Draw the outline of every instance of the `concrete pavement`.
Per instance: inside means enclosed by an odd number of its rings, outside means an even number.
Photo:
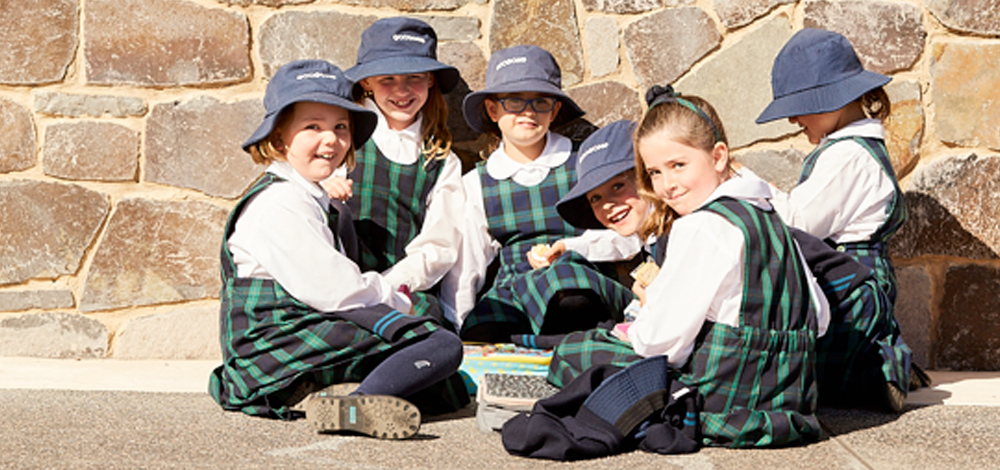
[[[221,411],[204,391],[209,371],[218,364],[214,361],[162,361],[64,360],[0,357],[0,468],[90,469],[177,468],[234,469],[311,469],[525,469],[546,468],[713,469],[717,468],[820,469],[1000,469],[1000,373],[931,372],[936,386],[910,395],[905,412],[898,416],[866,411],[821,410],[820,419],[829,437],[818,443],[799,448],[739,450],[709,448],[692,455],[664,456],[637,452],[581,462],[561,463],[512,457],[503,450],[499,435],[478,432],[471,409],[425,423],[416,439],[405,441],[381,441],[362,437],[315,434],[304,420],[281,422]]]

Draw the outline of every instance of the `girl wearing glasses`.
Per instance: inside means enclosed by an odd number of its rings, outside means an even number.
[[[539,47],[522,45],[495,52],[488,63],[486,89],[467,95],[462,109],[469,126],[492,137],[489,158],[463,177],[467,201],[463,221],[462,247],[459,259],[442,284],[442,301],[446,317],[457,325],[463,340],[509,343],[514,335],[530,345],[533,335],[557,334],[591,328],[600,322],[621,316],[622,309],[634,298],[629,288],[600,273],[590,261],[626,260],[639,250],[638,243],[607,230],[584,232],[561,220],[554,206],[576,181],[575,145],[567,138],[550,131],[550,127],[581,117],[585,113],[561,90],[561,71],[553,56]]]
[[[355,84],[354,95],[360,104],[378,115],[378,124],[370,140],[357,151],[357,165],[349,175],[329,179],[324,184],[331,197],[347,201],[355,220],[355,228],[361,243],[359,265],[363,271],[372,270],[382,273],[394,287],[410,294],[416,315],[444,320],[436,294],[438,283],[455,262],[461,234],[454,217],[464,203],[460,161],[451,150],[451,135],[446,126],[447,110],[443,94],[452,90],[460,79],[457,69],[436,60],[436,33],[429,25],[417,19],[393,17],[377,21],[363,32],[356,65],[344,72]]]

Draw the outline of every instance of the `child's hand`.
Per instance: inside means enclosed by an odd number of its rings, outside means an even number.
[[[527,255],[528,261],[533,269],[537,269],[551,265],[552,261],[562,255],[566,250],[565,244],[560,240],[550,246],[542,244],[535,245]]]
[[[632,288],[632,292],[639,298],[640,305],[644,306],[646,301],[645,296],[645,288],[647,287],[642,281],[636,280],[633,284]]]
[[[332,199],[346,201],[352,197],[353,193],[351,188],[353,181],[345,178],[335,176],[329,178],[321,183],[324,188]]]

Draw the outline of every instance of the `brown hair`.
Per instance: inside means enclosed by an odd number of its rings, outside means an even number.
[[[437,159],[445,159],[451,151],[452,141],[452,136],[447,126],[448,114],[448,106],[438,85],[438,81],[435,76],[434,84],[428,91],[428,97],[422,109],[423,115],[423,121],[421,127],[421,134],[423,138],[423,152],[429,157],[428,162]]]
[[[285,150],[285,146],[280,149],[275,146],[275,141],[283,131],[291,118],[296,103],[292,103],[281,110],[275,120],[275,124],[267,137],[249,146],[248,150],[254,163],[265,165],[269,164],[274,161],[286,161]],[[352,170],[356,163],[355,150],[355,144],[352,137],[351,144],[348,149],[343,161],[341,165],[346,167],[348,171]],[[350,117],[348,130],[353,138],[354,118],[354,112],[349,112]]]
[[[729,144],[720,118],[712,106],[705,100],[696,96],[675,96],[662,96],[655,100],[639,124],[634,136],[636,178],[640,196],[651,204],[652,210],[640,230],[640,236],[661,235],[668,232],[673,221],[678,217],[677,213],[656,195],[639,150],[640,141],[657,133],[668,129],[667,138],[691,147],[697,148],[711,153],[717,143]],[[732,158],[729,162],[729,170],[732,175]],[[689,104],[702,113],[698,112],[685,104]]]
[[[881,120],[888,118],[891,113],[891,102],[886,92],[883,87],[879,87],[866,92],[860,99],[861,105],[866,115],[870,118]]]

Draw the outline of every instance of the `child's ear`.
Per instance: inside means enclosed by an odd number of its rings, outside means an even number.
[[[489,118],[494,122],[498,122],[501,115],[499,111],[500,104],[492,98],[488,98],[483,101],[483,105]]]
[[[562,101],[558,99],[557,98],[552,109],[550,118],[550,122],[554,121],[557,117],[560,110],[562,106]]]
[[[729,174],[730,160],[729,150],[727,144],[723,142],[716,142],[711,153],[713,162],[713,166],[716,171],[721,174]]]

